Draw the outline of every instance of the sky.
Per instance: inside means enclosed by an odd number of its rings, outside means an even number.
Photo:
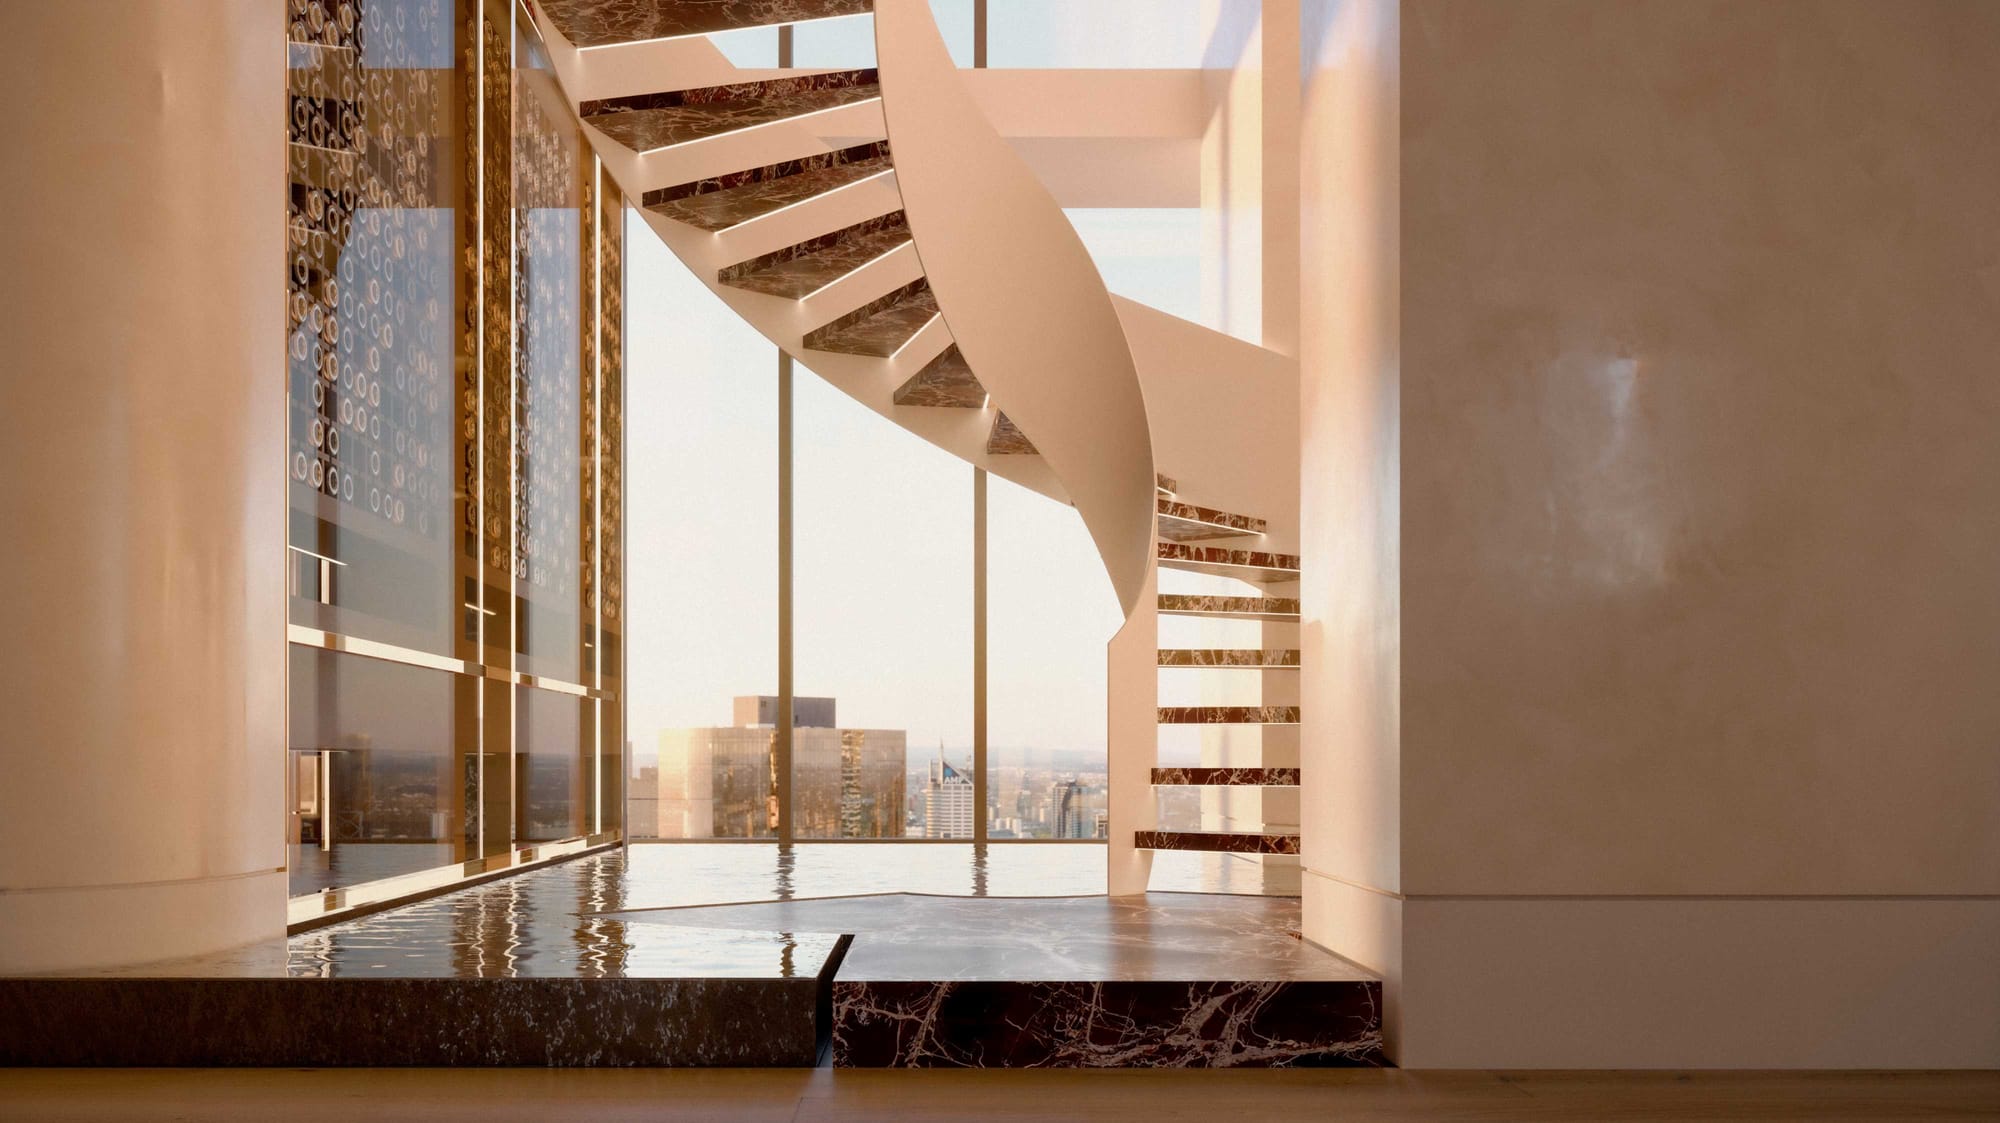
[[[636,756],[650,756],[663,728],[729,724],[731,697],[776,691],[776,349],[731,312],[632,215],[627,234],[627,459],[628,717]],[[972,468],[828,386],[801,365],[795,375],[795,692],[834,696],[843,727],[905,729],[912,753],[968,748],[971,740]],[[1101,564],[1074,510],[992,476],[989,480],[989,741],[997,761],[1035,752],[1104,751],[1104,645],[1121,620]],[[1199,65],[1194,0],[1163,5],[1127,0],[1086,5],[1028,0],[994,0],[990,47],[994,65]],[[1069,211],[1112,291],[1196,321],[1202,319],[1198,209]],[[870,20],[859,18],[804,25],[795,46],[799,65],[871,64]],[[736,32],[729,48],[742,64],[769,65],[771,47]],[[950,0],[936,0],[949,39],[971,26]]]

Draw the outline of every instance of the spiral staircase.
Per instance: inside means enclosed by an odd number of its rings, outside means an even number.
[[[1128,619],[1110,645],[1111,893],[1144,891],[1153,850],[1193,850],[1276,856],[1298,854],[1298,557],[1280,549],[1296,542],[1296,456],[1267,455],[1275,425],[1293,416],[1291,360],[1111,295],[1057,203],[985,118],[948,53],[926,0],[529,0],[562,95],[582,121],[600,160],[658,237],[738,315],[844,393],[957,457],[1078,509]],[[709,34],[873,12],[878,68],[847,70],[744,70],[731,65]],[[1159,668],[1262,677],[1259,705],[1158,706]],[[1202,768],[1154,768],[1160,725],[1257,726],[1253,749],[1204,751]],[[1257,646],[1159,647],[1161,617],[1259,622]],[[1203,787],[1204,830],[1156,830],[1154,785]],[[1193,592],[1163,588],[1161,571],[1206,580]],[[1255,596],[1216,593],[1216,580],[1260,584]],[[1156,459],[1188,484],[1157,473]]]

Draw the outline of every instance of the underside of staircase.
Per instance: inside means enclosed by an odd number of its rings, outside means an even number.
[[[1125,424],[1092,386],[1104,363],[1063,372],[1016,366],[996,383],[1016,398],[995,395],[967,355],[1005,357],[1007,337],[1056,337],[1082,323],[1078,300],[1042,300],[1026,321],[1005,325],[1003,336],[960,337],[988,308],[981,301],[952,305],[942,265],[955,263],[950,225],[930,227],[948,239],[929,259],[921,239],[923,213],[898,148],[925,150],[922,111],[902,118],[916,130],[892,138],[895,69],[889,39],[877,45],[882,69],[738,71],[704,38],[712,33],[874,13],[878,39],[899,25],[907,48],[916,4],[870,0],[537,0],[538,19],[564,41],[554,65],[576,110],[608,171],[641,206],[646,223],[739,315],[823,377],[896,422],[969,461],[1079,508],[1127,605],[1138,579],[1112,562],[1099,483],[1076,441],[1103,457],[1079,419],[1092,425]],[[1145,568],[1245,583],[1243,594],[1159,592],[1152,608],[1161,616],[1261,622],[1268,629],[1298,622],[1299,557],[1264,547],[1272,529],[1265,518],[1181,498],[1179,480],[1155,475]],[[1223,675],[1297,676],[1298,652],[1295,640],[1246,648],[1160,649],[1157,667]],[[1297,853],[1297,835],[1272,827],[1261,831],[1138,831],[1129,836],[1139,847],[1272,855]],[[1290,759],[1252,767],[1160,768],[1150,775],[1155,786],[1296,789],[1300,775]],[[1157,706],[1158,725],[1296,726],[1299,708],[1282,704]],[[1000,204],[1006,189],[997,177],[928,202]],[[1034,242],[1011,224],[1003,235],[977,229],[990,259]],[[1096,333],[1130,369],[1125,330],[1103,319]],[[1070,448],[1061,478],[1034,439],[1037,424],[1055,451]],[[921,100],[943,103],[951,77],[935,70]],[[1075,242],[1052,199],[1037,185],[1028,191]],[[1103,301],[1102,282],[1083,257],[1088,283]],[[1037,421],[1024,428],[1003,406]],[[1134,388],[1128,409],[1145,410]],[[1020,293],[987,292],[1002,303]]]

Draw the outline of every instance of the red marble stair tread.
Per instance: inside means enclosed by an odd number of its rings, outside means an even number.
[[[1152,770],[1151,783],[1160,786],[1296,786],[1300,783],[1300,770],[1296,768],[1272,768],[1250,767],[1229,768],[1217,767],[1161,767]]]
[[[1186,831],[1155,831],[1135,831],[1135,846],[1140,849],[1287,855],[1299,853],[1299,836],[1295,834]]]
[[[626,0],[539,0],[538,6],[556,30],[575,47],[596,47],[791,23],[871,12],[874,0]]]
[[[1249,568],[1283,570],[1297,570],[1301,561],[1297,555],[1258,551],[1192,546],[1174,542],[1160,542],[1157,555],[1161,561],[1178,561]]]
[[[881,93],[875,70],[832,72],[748,83],[585,101],[579,107],[579,117],[618,143],[642,153],[808,115],[839,107],[879,100]]]
[[[1161,667],[1198,668],[1295,669],[1300,665],[1300,652],[1294,649],[1159,649],[1157,663]]]
[[[1187,542],[1265,533],[1265,520],[1183,503],[1163,494],[1157,497],[1156,508],[1161,536],[1176,542]]]
[[[1165,706],[1157,708],[1157,719],[1160,724],[1297,724],[1300,718],[1300,707],[1293,705],[1262,705],[1258,706]]]
[[[911,237],[903,212],[896,211],[718,270],[718,281],[733,288],[796,299],[802,298],[850,274],[873,261],[910,243]]]
[[[1299,614],[1299,601],[1295,598],[1273,597],[1246,597],[1180,594],[1159,594],[1157,610],[1163,614],[1285,621],[1295,621]]]
[[[724,230],[893,170],[889,156],[875,155],[857,159],[825,162],[785,174],[774,174],[733,185],[685,192],[665,198],[666,192],[649,192],[645,209],[691,226],[712,232]],[[862,149],[876,149],[880,145],[868,145]]]

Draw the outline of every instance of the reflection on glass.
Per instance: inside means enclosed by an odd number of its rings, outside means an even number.
[[[578,562],[581,538],[581,362],[583,355],[583,142],[542,51],[522,24],[518,28],[513,94],[513,160],[515,224],[516,442],[514,577],[519,614],[516,642],[520,670],[573,683],[581,679]]]
[[[588,822],[584,762],[579,752],[584,732],[582,699],[547,690],[518,688],[516,692],[516,741],[518,785],[516,840],[543,841],[574,837],[586,833]]]
[[[596,774],[601,737],[622,738],[618,641],[623,592],[621,523],[597,518],[599,504],[620,502],[620,197],[604,184],[531,27],[510,0],[288,0],[287,340],[290,620],[294,626],[287,808],[294,894],[355,885],[505,854],[520,841],[579,837],[608,827]]]
[[[899,829],[880,837],[969,837],[972,721],[972,468],[856,402],[814,375],[800,369],[795,380],[795,678],[800,696],[832,697],[839,710],[836,729],[800,730],[799,745],[819,746],[797,756],[799,838],[853,837],[845,824],[865,815],[852,801],[836,812],[832,793],[862,782],[856,773],[889,767],[885,760],[847,752],[837,734],[860,730],[887,755],[905,750],[901,767],[908,778]]]
[[[466,294],[456,266],[464,254],[463,92],[453,73],[459,23],[449,0],[380,0],[335,6],[291,0],[289,14],[288,370],[291,618],[293,622],[450,655],[458,606],[452,594],[455,326]]]
[[[463,855],[463,843],[454,830],[462,814],[466,790],[459,773],[460,693],[465,689],[454,675],[294,645],[290,657],[290,879],[292,896],[452,863]]]

